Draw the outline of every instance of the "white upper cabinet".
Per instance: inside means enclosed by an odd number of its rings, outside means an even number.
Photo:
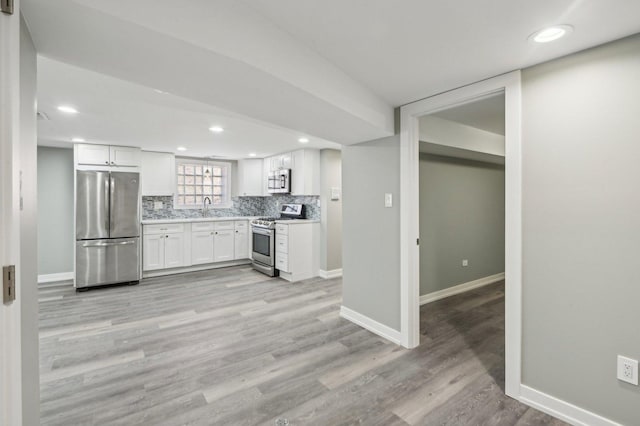
[[[141,162],[142,196],[170,196],[174,194],[175,190],[175,158],[174,154],[167,153],[151,152],[143,151],[141,154]]]
[[[110,147],[105,145],[100,145],[81,144],[77,145],[77,163],[80,165],[97,165],[108,166],[110,163]]]
[[[266,172],[272,171],[276,171],[282,169],[290,169],[292,162],[292,153],[284,153],[268,158],[269,162],[269,168]]]
[[[112,166],[123,167],[140,167],[140,148],[86,144],[76,144],[76,161],[78,165]]]
[[[141,152],[139,148],[124,147],[118,146],[110,146],[110,165],[115,166],[132,167],[136,167],[140,166],[140,162]]]
[[[291,195],[320,195],[320,155],[319,150],[313,149],[305,149],[295,151],[291,153]]]
[[[246,159],[238,161],[238,189],[237,196],[260,196],[264,195],[263,186],[263,182],[264,178],[263,173],[263,165],[264,161],[261,159]]]

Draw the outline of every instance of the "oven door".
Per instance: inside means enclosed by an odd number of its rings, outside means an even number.
[[[269,266],[274,266],[275,262],[275,231],[273,230],[256,227],[252,227],[252,256],[253,260],[262,264]]]

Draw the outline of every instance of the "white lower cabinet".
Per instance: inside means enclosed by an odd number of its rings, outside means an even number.
[[[196,266],[202,269],[204,264],[214,267],[216,262],[227,262],[237,260],[246,260],[250,258],[249,224],[248,220],[217,220],[219,221],[184,223],[157,224],[143,226],[143,271],[161,271],[165,269],[173,269],[170,273],[176,273],[175,268],[183,268],[187,271],[187,267]],[[157,272],[152,275],[163,275]]]
[[[185,266],[185,259],[184,250],[185,238],[184,233],[172,233],[165,236],[164,244],[165,246],[165,260],[164,264],[165,268],[173,268]]]
[[[280,272],[280,277],[291,282],[307,279],[317,275],[319,267],[319,234],[320,230],[319,223],[309,222],[290,224],[276,223],[276,232],[275,247],[276,255],[275,259],[276,267]]]
[[[249,227],[248,221],[235,221],[235,238],[234,245],[235,257],[234,255],[235,260],[246,259],[251,258],[250,248],[251,246],[249,238],[250,238]]]
[[[162,269],[164,268],[165,259],[164,240],[164,235],[157,234],[159,235],[144,235],[143,240],[143,270],[148,271]]]
[[[149,271],[163,269],[180,267],[185,266],[185,256],[184,252],[185,238],[185,234],[183,230],[175,231],[170,231],[165,228],[157,228],[149,230],[151,232],[143,234],[143,271]],[[155,231],[165,231],[161,233]]]
[[[191,239],[192,251],[191,249],[192,264],[195,265],[210,263],[214,262],[214,238],[213,231],[196,231],[192,232]]]
[[[234,260],[235,256],[235,237],[234,230],[230,229],[228,230],[216,230],[214,233],[214,262],[220,262]]]

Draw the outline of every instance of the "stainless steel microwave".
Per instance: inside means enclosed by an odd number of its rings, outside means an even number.
[[[281,169],[279,170],[270,172],[268,176],[268,193],[291,193],[291,169]]]

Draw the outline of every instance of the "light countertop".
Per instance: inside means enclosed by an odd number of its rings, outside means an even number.
[[[237,217],[217,217],[195,218],[179,218],[157,219],[146,219],[141,221],[142,225],[155,225],[159,224],[182,223],[212,222],[221,221],[250,220],[258,218],[260,216],[241,216]],[[292,219],[290,220],[276,220],[276,223],[281,224],[289,224],[293,225],[297,224],[314,223],[318,223],[321,221],[317,219]]]
[[[173,223],[185,223],[208,222],[223,221],[246,220],[251,220],[257,218],[257,216],[242,216],[238,217],[214,217],[192,218],[181,218],[159,219],[148,219],[140,221],[144,225],[164,224]]]

